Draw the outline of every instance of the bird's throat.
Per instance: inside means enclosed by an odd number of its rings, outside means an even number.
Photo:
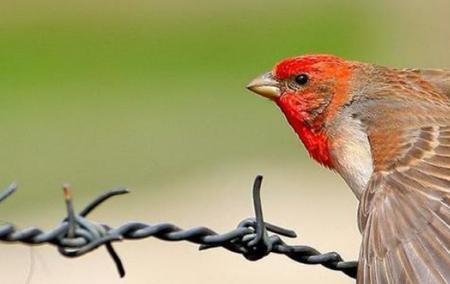
[[[285,115],[289,123],[297,134],[300,139],[311,156],[314,159],[321,164],[329,168],[333,168],[333,165],[331,157],[328,138],[324,132],[313,124],[308,123],[309,116],[307,112],[302,112],[298,101],[289,96],[281,97],[277,102],[277,104]]]

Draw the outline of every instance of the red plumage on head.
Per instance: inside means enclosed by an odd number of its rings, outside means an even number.
[[[310,118],[309,106],[317,99],[317,93],[312,89],[307,88],[300,93],[290,92],[283,93],[276,101],[277,105],[281,108],[289,123],[293,128],[305,146],[311,156],[321,164],[329,168],[333,168],[333,162],[330,154],[329,141],[327,136],[321,127],[316,127],[316,125],[310,123]],[[274,77],[279,80],[287,79],[293,76],[304,73],[308,74],[316,80],[321,79],[320,76],[336,76],[345,81],[348,75],[345,61],[333,55],[305,55],[286,59],[277,64],[273,70]],[[337,92],[342,92],[346,87],[338,84]],[[344,65],[344,69],[339,67]]]
[[[279,79],[285,79],[292,75],[297,74],[301,72],[306,72],[314,71],[314,65],[321,62],[338,63],[342,61],[339,57],[332,55],[306,55],[302,56],[288,58],[283,60],[276,65],[274,69],[274,76]]]

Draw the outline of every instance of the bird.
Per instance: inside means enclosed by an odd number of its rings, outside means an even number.
[[[251,81],[246,87],[251,91],[272,101],[278,106],[312,158],[324,166],[337,172],[344,180],[359,201],[357,219],[362,238],[359,255],[356,280],[357,284],[406,283],[450,283],[450,70],[436,69],[402,69],[348,60],[329,54],[307,54],[281,60],[268,72]]]

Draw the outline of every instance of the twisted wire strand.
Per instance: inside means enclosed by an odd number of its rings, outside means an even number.
[[[255,217],[245,219],[238,224],[237,228],[226,233],[220,234],[206,227],[196,227],[188,229],[182,229],[175,225],[170,223],[149,224],[140,222],[129,222],[115,228],[89,220],[86,216],[111,197],[128,193],[128,189],[120,188],[103,193],[88,204],[78,214],[74,211],[72,201],[72,194],[69,186],[63,186],[67,211],[67,215],[60,224],[47,232],[35,227],[20,229],[11,224],[0,224],[0,241],[12,243],[22,243],[26,245],[36,245],[49,244],[57,247],[60,254],[66,257],[80,257],[104,245],[113,260],[121,277],[125,276],[125,270],[122,262],[111,243],[126,240],[134,240],[153,237],[166,241],[188,241],[199,245],[200,250],[222,247],[232,252],[240,254],[250,261],[256,261],[272,253],[284,255],[297,262],[305,264],[319,264],[329,269],[340,271],[352,278],[356,278],[357,261],[344,261],[340,255],[335,252],[321,253],[312,247],[300,245],[287,245],[280,236],[295,238],[296,232],[268,223],[264,221],[260,193],[263,176],[256,176],[253,188],[253,198]],[[12,195],[17,188],[13,183],[7,190],[0,194],[0,203]]]

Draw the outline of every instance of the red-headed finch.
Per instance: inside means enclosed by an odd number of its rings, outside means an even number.
[[[283,60],[269,72],[255,79],[248,85],[248,89],[274,101],[281,110],[309,153],[316,161],[340,174],[359,200],[358,221],[362,237],[357,278],[357,283],[450,283],[450,93],[450,70],[396,69],[352,61],[329,55],[306,55]]]

